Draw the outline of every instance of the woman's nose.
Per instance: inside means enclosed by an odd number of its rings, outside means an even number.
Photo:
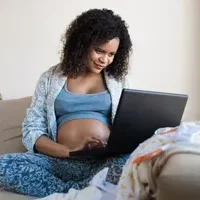
[[[107,56],[106,55],[102,55],[99,60],[100,60],[101,63],[106,63],[107,59]]]

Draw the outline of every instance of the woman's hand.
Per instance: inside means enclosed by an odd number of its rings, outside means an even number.
[[[106,147],[107,143],[107,142],[102,140],[102,139],[95,137],[89,137],[85,138],[81,144],[75,148],[69,150],[72,151],[77,151],[86,149],[88,150],[96,148],[101,148]]]
[[[85,146],[84,149],[91,149],[98,148],[102,148],[106,147],[107,143],[107,142],[99,138],[95,137],[89,137],[91,138],[87,138],[85,142]]]

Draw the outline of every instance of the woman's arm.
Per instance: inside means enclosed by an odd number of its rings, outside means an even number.
[[[50,156],[57,157],[66,157],[70,154],[69,153],[66,147],[55,142],[49,138],[47,127],[48,127],[47,120],[46,102],[48,87],[48,83],[50,76],[51,72],[49,69],[48,71],[43,73],[40,78],[37,84],[34,94],[32,98],[32,102],[30,108],[27,109],[27,113],[23,123],[22,126],[22,130],[23,134],[22,141],[27,150],[34,152],[38,152],[43,153]]]
[[[48,136],[42,135],[44,136],[39,137],[35,144],[35,150],[39,152],[49,156],[56,157],[64,158],[69,157],[69,149],[65,146],[57,143],[47,137]]]
[[[22,126],[22,133],[23,131],[22,141],[27,150],[32,151],[34,151],[34,146],[37,140],[40,136],[45,135],[48,137],[47,126],[48,128],[47,121],[47,115],[45,103],[46,102],[47,90],[47,85],[49,77],[49,75],[48,71],[44,73],[43,73],[38,81],[36,86],[35,91],[32,97],[32,101],[30,106],[27,110]]]

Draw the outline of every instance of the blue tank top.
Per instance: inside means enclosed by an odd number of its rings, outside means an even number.
[[[111,115],[111,96],[108,90],[107,90],[103,92],[91,94],[79,94],[71,93],[67,88],[65,84],[64,86],[58,95],[55,101],[55,110],[57,121],[57,125],[58,127],[65,123],[67,121],[77,119],[94,119],[98,120],[102,122],[108,126],[110,125]]]

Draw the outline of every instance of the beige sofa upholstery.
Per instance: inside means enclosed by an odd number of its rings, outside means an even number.
[[[19,152],[25,152],[26,150],[22,144],[21,137],[22,137],[22,133],[21,131],[23,118],[24,118],[27,107],[30,105],[31,99],[30,97],[25,97],[27,98],[23,98],[14,100],[9,100],[3,101],[5,100],[0,101],[0,154]],[[1,190],[0,193],[0,200],[24,200],[33,199],[33,197],[30,197],[16,194],[7,192]]]
[[[22,132],[21,134],[22,124],[23,119],[27,108],[30,104],[31,100],[30,96],[25,98],[18,99],[16,100],[12,100],[0,101],[0,150],[1,154],[5,153],[20,152],[25,152],[25,149],[22,144],[21,140]]]
[[[158,191],[158,195],[157,200],[195,200],[200,199],[200,157],[196,155],[184,154],[179,154],[171,157],[165,165],[157,181]],[[0,154],[10,153],[15,152],[24,152],[26,151],[22,144],[21,139],[21,125],[27,108],[30,104],[31,98],[29,97],[13,100],[0,100]],[[24,196],[11,193],[0,190],[0,200],[24,200],[33,199],[33,197]]]

